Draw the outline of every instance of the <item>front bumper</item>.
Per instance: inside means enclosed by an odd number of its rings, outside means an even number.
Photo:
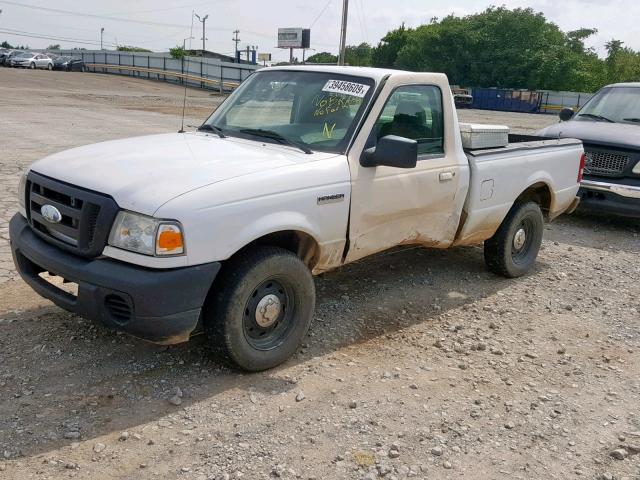
[[[24,217],[17,213],[10,221],[11,248],[16,268],[24,280],[38,293],[62,308],[103,324],[107,327],[126,332],[134,336],[157,343],[170,344],[187,341],[198,325],[202,307],[211,286],[221,266],[219,262],[168,270],[150,269],[102,257],[90,259],[77,256],[57,248],[34,234]],[[43,272],[48,272],[78,284],[78,293],[75,297],[39,276]]]
[[[581,210],[587,210],[634,218],[640,218],[640,187],[636,186],[590,180],[583,180],[578,194],[581,198],[580,207]]]

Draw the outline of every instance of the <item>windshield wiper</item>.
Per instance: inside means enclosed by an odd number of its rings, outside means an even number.
[[[615,121],[601,115],[586,113],[580,113],[582,114],[578,114],[578,116],[582,116],[599,120],[603,120],[610,123],[616,123]]]
[[[306,154],[313,154],[312,150],[304,145],[297,142],[291,140],[283,136],[277,132],[271,130],[259,129],[246,128],[238,130],[242,133],[275,140],[280,143],[297,148],[304,152]]]
[[[623,121],[633,122],[636,123],[640,123],[640,118],[635,118],[636,117],[632,118],[623,118]]]
[[[216,126],[209,124],[203,124],[196,130],[199,131],[207,131],[215,133],[221,138],[226,138],[226,136],[223,132],[222,129]]]

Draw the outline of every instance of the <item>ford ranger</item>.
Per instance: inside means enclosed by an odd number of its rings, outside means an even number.
[[[196,131],[148,136],[107,142],[71,149],[35,162],[21,180],[19,212],[10,221],[11,252],[22,278],[37,292],[63,308],[141,338],[165,344],[187,341],[193,333],[205,331],[216,356],[241,369],[256,371],[276,366],[291,356],[308,330],[315,306],[314,276],[395,246],[412,244],[438,248],[484,243],[484,257],[489,270],[507,277],[518,277],[532,269],[541,244],[544,222],[576,206],[583,156],[582,142],[568,138],[533,141],[512,135],[509,146],[464,151],[454,102],[446,75],[348,67],[266,67],[245,80]],[[76,291],[63,288],[63,281],[77,286]]]

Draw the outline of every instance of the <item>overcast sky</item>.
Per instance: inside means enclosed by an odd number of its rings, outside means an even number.
[[[223,53],[233,52],[232,31],[240,29],[240,48],[256,44],[260,51],[274,53],[274,60],[288,59],[288,52],[275,48],[277,27],[312,27],[311,42],[316,51],[337,51],[342,0],[215,0],[211,1],[183,0],[160,1],[156,0],[24,0],[0,1],[0,42],[5,39],[12,43],[28,44],[31,48],[44,48],[53,43],[60,43],[64,47],[82,46],[89,49],[99,48],[100,30],[103,26],[105,46],[111,47],[114,43],[141,46],[157,51],[162,51],[181,43],[189,34],[192,10],[204,17],[207,13],[207,49]],[[600,32],[588,42],[602,54],[604,50],[604,43],[612,38],[623,40],[627,46],[640,50],[640,0],[504,0],[504,4],[510,8],[531,6],[566,31],[584,27],[595,27]],[[348,32],[348,45],[365,41],[375,45],[386,32],[404,22],[408,26],[416,26],[434,17],[442,17],[451,13],[463,15],[481,11],[494,2],[487,0],[459,0],[453,3],[448,0],[350,0]],[[195,20],[193,48],[201,46],[201,24]],[[46,39],[8,34],[8,30],[25,35],[56,37]]]

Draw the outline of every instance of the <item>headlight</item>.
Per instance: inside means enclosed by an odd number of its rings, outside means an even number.
[[[636,174],[640,175],[640,162],[638,162],[635,166],[632,171],[635,175]]]
[[[179,222],[160,220],[148,216],[126,211],[119,211],[111,231],[108,244],[115,247],[147,255],[178,255],[184,253],[184,243],[182,230]]]
[[[17,195],[18,193],[18,198],[19,206],[23,209],[25,209],[26,187],[27,172],[26,172],[24,173],[23,173],[19,181]]]

